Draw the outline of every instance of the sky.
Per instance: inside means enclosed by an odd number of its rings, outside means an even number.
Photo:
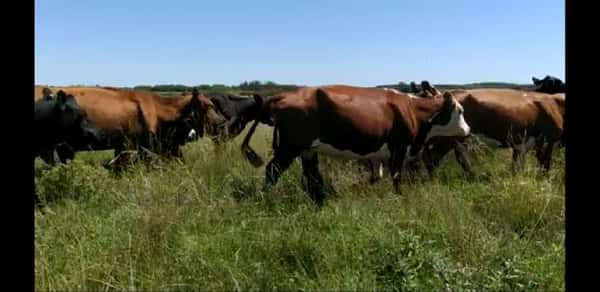
[[[310,85],[342,84],[366,86],[425,80],[435,84],[449,84],[494,81],[530,84],[532,76],[552,75],[565,80],[565,15],[564,0],[525,0],[405,1],[301,0],[233,1],[73,0],[35,0],[35,83],[50,85],[88,85],[125,86],[165,84],[217,84],[236,85],[246,80],[272,81],[285,84]]]

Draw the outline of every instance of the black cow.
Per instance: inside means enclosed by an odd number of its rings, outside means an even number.
[[[565,83],[561,79],[548,75],[541,80],[534,77],[531,78],[535,86],[535,91],[545,93],[551,94],[560,93],[565,93]]]
[[[243,131],[247,124],[255,119],[260,108],[260,100],[258,95],[253,95],[253,97],[246,97],[229,94],[223,94],[210,97],[210,99],[221,115],[223,115],[227,120],[222,127],[220,127],[212,137],[213,141],[217,144],[232,140],[236,137]]]
[[[97,143],[101,138],[101,133],[99,129],[92,125],[88,119],[86,114],[77,103],[72,95],[68,95],[62,90],[57,93],[56,99],[43,99],[36,102],[34,106],[34,131],[33,152],[34,158],[45,153],[51,153],[57,145],[64,143],[78,147],[90,147]]]

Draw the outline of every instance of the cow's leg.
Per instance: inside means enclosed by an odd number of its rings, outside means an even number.
[[[370,184],[373,184],[379,181],[383,176],[383,164],[378,160],[367,160],[366,163],[367,163],[370,174],[370,176],[369,180]]]
[[[137,150],[137,156],[141,161],[148,162],[151,160],[152,156],[150,153],[158,153],[162,155],[169,156],[174,155],[176,158],[180,151],[180,150],[178,145],[169,145],[169,143],[164,143],[162,139],[153,133],[147,132],[138,137],[135,149]]]
[[[512,169],[513,173],[516,173],[520,172],[524,170],[527,151],[526,150],[522,145],[515,145],[514,147],[513,145],[512,164]]]
[[[75,151],[70,145],[66,144],[60,144],[56,149],[57,156],[61,163],[65,164],[70,160],[74,160],[75,155]]]
[[[540,167],[543,165],[544,157],[544,146],[546,142],[550,143],[546,138],[544,135],[539,135],[535,140],[535,155],[537,159],[538,163]]]
[[[298,155],[293,155],[286,153],[283,151],[278,151],[270,162],[266,165],[266,175],[264,184],[263,189],[265,190],[269,188],[277,183],[280,177],[289,167],[296,157]]]
[[[470,160],[468,156],[468,152],[466,148],[464,143],[457,140],[454,149],[454,151],[455,157],[457,161],[461,166],[469,178],[474,178],[475,176],[474,171],[473,173],[472,168]]]
[[[453,144],[445,142],[435,143],[425,145],[423,152],[423,160],[427,170],[430,177],[432,179],[435,173],[435,170],[439,165],[441,161],[453,148]]]
[[[542,173],[544,174],[548,172],[550,168],[552,159],[552,155],[555,142],[548,141],[548,142],[541,156],[540,166],[542,167]]]
[[[313,201],[320,207],[323,205],[324,197],[325,197],[323,189],[323,179],[319,171],[318,166],[318,153],[309,153],[311,154],[302,155],[301,157],[304,177],[307,179],[308,190],[310,194]]]
[[[515,145],[514,147],[513,145],[512,162],[512,171],[513,173],[517,173],[521,168],[520,161],[522,160],[521,157],[524,156],[522,153],[523,152],[519,145]]]
[[[407,144],[400,144],[390,149],[391,157],[389,161],[389,167],[393,182],[394,190],[397,194],[401,194],[400,186],[402,175],[402,168],[408,146]]]
[[[183,158],[183,154],[180,146],[178,145],[171,147],[170,154],[171,156],[176,158],[181,159]]]
[[[533,137],[526,137],[524,141],[520,144],[514,145],[513,148],[513,172],[519,172],[524,170],[527,155],[528,151],[536,145],[536,139]]]
[[[124,164],[128,162],[123,159],[123,154],[126,148],[124,144],[122,143],[115,143],[114,148],[113,158],[106,161],[103,165],[106,169],[113,170],[117,172],[121,172],[124,168]]]
[[[55,149],[51,149],[53,150],[43,151],[45,152],[40,153],[40,157],[45,163],[51,165],[49,166],[54,166],[57,164],[57,160],[55,154]]]

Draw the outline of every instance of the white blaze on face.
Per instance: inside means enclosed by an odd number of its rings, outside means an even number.
[[[468,136],[470,133],[470,127],[467,123],[464,118],[464,111],[462,105],[454,100],[454,108],[451,114],[450,121],[445,125],[433,125],[427,136],[426,141],[433,137],[441,136],[460,137]]]
[[[196,131],[193,128],[188,134],[188,139],[195,139],[197,135]]]

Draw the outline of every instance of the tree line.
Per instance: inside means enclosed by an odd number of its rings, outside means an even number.
[[[458,84],[431,84],[435,87],[440,90],[465,89],[490,88],[502,88],[522,90],[534,90],[534,84],[520,84],[501,82],[478,82],[480,83]],[[391,88],[399,90],[403,92],[412,92],[410,84],[402,81],[396,84],[382,85],[375,86],[381,88]],[[416,87],[419,91],[421,87],[417,81]]]
[[[201,91],[204,95],[213,95],[230,93],[248,95],[254,93],[265,95],[271,95],[285,91],[293,90],[299,87],[298,85],[284,84],[279,84],[272,81],[267,81],[263,82],[256,80],[245,81],[237,85],[211,84],[202,84],[194,86],[190,86],[179,84],[140,85],[133,87],[136,90],[144,90],[153,92],[166,94],[176,92],[191,92],[194,87]],[[480,83],[458,84],[432,84],[440,90],[465,89],[488,88],[506,88],[524,90],[534,90],[534,84],[520,84],[501,82],[478,82]],[[405,92],[411,92],[410,82],[401,81],[395,84],[379,85],[374,87],[384,88],[393,88]],[[419,82],[416,82],[417,89],[420,90]]]
[[[256,80],[251,81],[245,81],[237,85],[230,86],[222,84],[211,84],[213,85],[204,84],[193,86],[189,86],[178,84],[148,85],[142,85],[136,86],[132,89],[150,91],[159,93],[164,92],[190,92],[194,87],[201,91],[204,94],[208,95],[215,94],[232,93],[245,94],[256,93],[266,95],[273,94],[279,92],[295,89],[299,87],[295,85],[280,84],[270,81],[263,82]]]

